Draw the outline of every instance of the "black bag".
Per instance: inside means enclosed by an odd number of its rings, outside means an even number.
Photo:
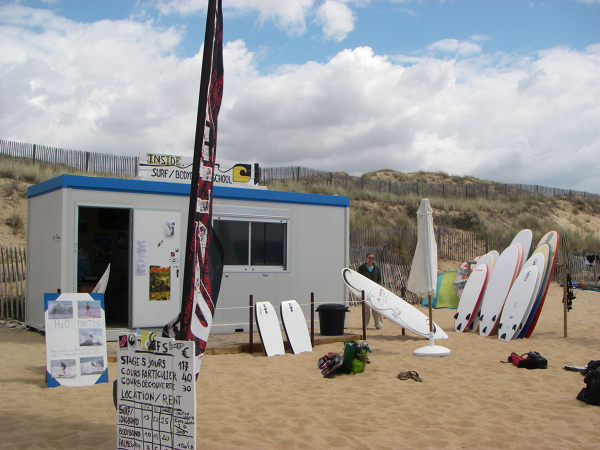
[[[591,405],[600,405],[600,359],[595,361],[589,361],[587,368],[582,372],[585,376],[584,381],[586,385],[579,393],[576,398],[579,400]]]
[[[548,364],[547,360],[538,353],[539,352],[531,351],[520,356],[513,352],[511,354],[508,358],[508,361],[511,362],[520,368],[535,369],[546,369]]]

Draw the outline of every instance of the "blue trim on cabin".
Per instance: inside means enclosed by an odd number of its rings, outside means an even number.
[[[90,177],[75,175],[62,175],[29,187],[27,193],[28,199],[62,189],[73,189],[133,193],[158,195],[189,196],[190,190],[190,184],[152,181],[148,180],[107,178],[103,177]],[[255,201],[327,206],[349,207],[349,198],[344,196],[337,196],[264,190],[258,189],[214,186],[214,198],[244,201]]]

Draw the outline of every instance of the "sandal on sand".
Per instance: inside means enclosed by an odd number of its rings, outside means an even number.
[[[398,379],[403,380],[412,379],[416,381],[417,382],[422,382],[423,380],[419,376],[417,372],[413,370],[405,372],[398,373],[397,377]]]

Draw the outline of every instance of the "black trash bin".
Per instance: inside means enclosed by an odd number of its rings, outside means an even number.
[[[342,304],[335,304],[331,303],[329,304],[322,304],[318,306],[316,310],[319,314],[320,330],[321,335],[331,336],[344,334],[344,329],[345,313],[350,309]]]

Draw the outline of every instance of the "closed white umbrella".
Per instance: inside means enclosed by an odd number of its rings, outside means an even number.
[[[422,199],[420,206],[417,212],[418,239],[410,274],[406,288],[421,297],[427,295],[429,307],[429,323],[430,327],[429,340],[429,345],[413,351],[416,356],[446,356],[450,354],[450,350],[434,344],[434,336],[431,298],[436,295],[437,277],[437,245],[435,239],[433,224],[433,212],[428,199]]]

